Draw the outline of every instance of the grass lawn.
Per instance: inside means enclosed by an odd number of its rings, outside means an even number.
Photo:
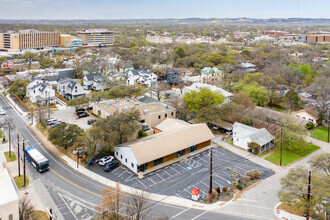
[[[31,215],[32,219],[33,220],[48,220],[49,218],[46,212],[39,210],[34,210],[36,211],[32,211]]]
[[[11,162],[16,160],[16,156],[14,152],[12,150],[11,153],[11,157],[9,157],[9,151],[5,152],[4,152],[7,162]]]
[[[300,216],[303,216],[304,212],[303,212],[295,207],[288,204],[283,203],[281,204],[276,208],[282,210],[283,210],[289,213]]]
[[[305,156],[318,149],[319,149],[319,147],[311,144],[301,152],[297,153],[296,153],[286,150],[283,149],[282,156],[282,166],[286,166]],[[277,165],[280,165],[280,149],[276,149],[273,154],[272,154],[265,158],[267,160]]]
[[[328,140],[328,128],[326,127],[320,127],[313,129],[311,132],[311,137],[312,137],[319,140],[327,142]]]
[[[19,178],[19,176],[14,177],[15,182],[18,188],[20,189],[24,187],[24,183],[23,176],[22,174]],[[26,186],[30,185],[29,184],[29,181],[27,176],[26,178]]]

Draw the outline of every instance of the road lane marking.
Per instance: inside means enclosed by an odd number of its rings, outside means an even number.
[[[176,217],[191,209],[192,208],[188,208],[188,209],[182,211],[175,215],[169,218],[171,219]]]
[[[58,194],[63,201],[66,205],[69,210],[76,220],[78,220],[78,219],[73,212],[69,206],[60,194]]]
[[[205,211],[193,218],[191,219],[194,220],[203,215],[207,212],[209,211],[207,210]]]

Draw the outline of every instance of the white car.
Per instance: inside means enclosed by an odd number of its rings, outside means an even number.
[[[6,115],[6,111],[5,113],[4,109],[1,108],[0,111],[0,115]]]
[[[113,156],[107,156],[103,157],[103,158],[99,160],[99,164],[102,166],[103,166],[107,163],[111,162],[114,158]]]

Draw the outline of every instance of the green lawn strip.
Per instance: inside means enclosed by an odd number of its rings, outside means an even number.
[[[39,210],[35,210],[34,212],[33,210],[31,214],[32,220],[48,220],[49,218],[47,213],[43,211]]]
[[[319,149],[319,147],[315,145],[310,145],[307,147],[302,151],[298,153],[292,152],[284,149],[282,153],[282,166],[286,166],[307,155],[318,149]],[[272,154],[265,158],[267,160],[277,165],[280,165],[280,149],[276,149],[273,154]]]
[[[311,132],[311,137],[312,137],[319,140],[327,142],[328,138],[328,128],[326,127],[320,127],[313,129]]]
[[[23,175],[19,176],[21,177],[18,176],[14,177],[15,182],[18,188],[20,189],[24,187],[24,182]],[[30,185],[29,184],[29,181],[27,176],[26,178],[26,186]]]
[[[16,160],[16,156],[14,152],[12,150],[11,153],[11,157],[9,157],[9,151],[5,152],[4,152],[7,162],[11,162]]]

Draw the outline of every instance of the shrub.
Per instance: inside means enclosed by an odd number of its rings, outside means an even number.
[[[215,188],[215,189],[220,195],[221,190],[220,192],[220,187]]]
[[[246,182],[247,182],[251,181],[251,177],[249,176],[244,176],[245,183]]]
[[[215,199],[218,197],[218,192],[216,190],[212,190],[212,198]]]
[[[145,131],[141,130],[139,130],[138,134],[138,138],[142,138],[147,136],[147,133]]]
[[[261,173],[256,169],[248,171],[245,173],[244,179],[245,178],[250,178],[250,180],[259,179],[261,177]]]
[[[260,145],[258,143],[254,142],[250,142],[249,144],[248,142],[248,146],[251,150],[252,148],[252,150],[254,154],[258,154],[260,151]]]
[[[253,121],[250,119],[246,119],[242,121],[242,125],[243,124],[250,126],[253,126]]]
[[[309,122],[305,125],[306,129],[311,130],[314,128],[314,123],[310,122]]]
[[[223,187],[223,192],[227,192],[228,190],[228,188],[227,187]]]
[[[243,187],[239,182],[236,186],[238,190],[242,190],[243,188]]]

